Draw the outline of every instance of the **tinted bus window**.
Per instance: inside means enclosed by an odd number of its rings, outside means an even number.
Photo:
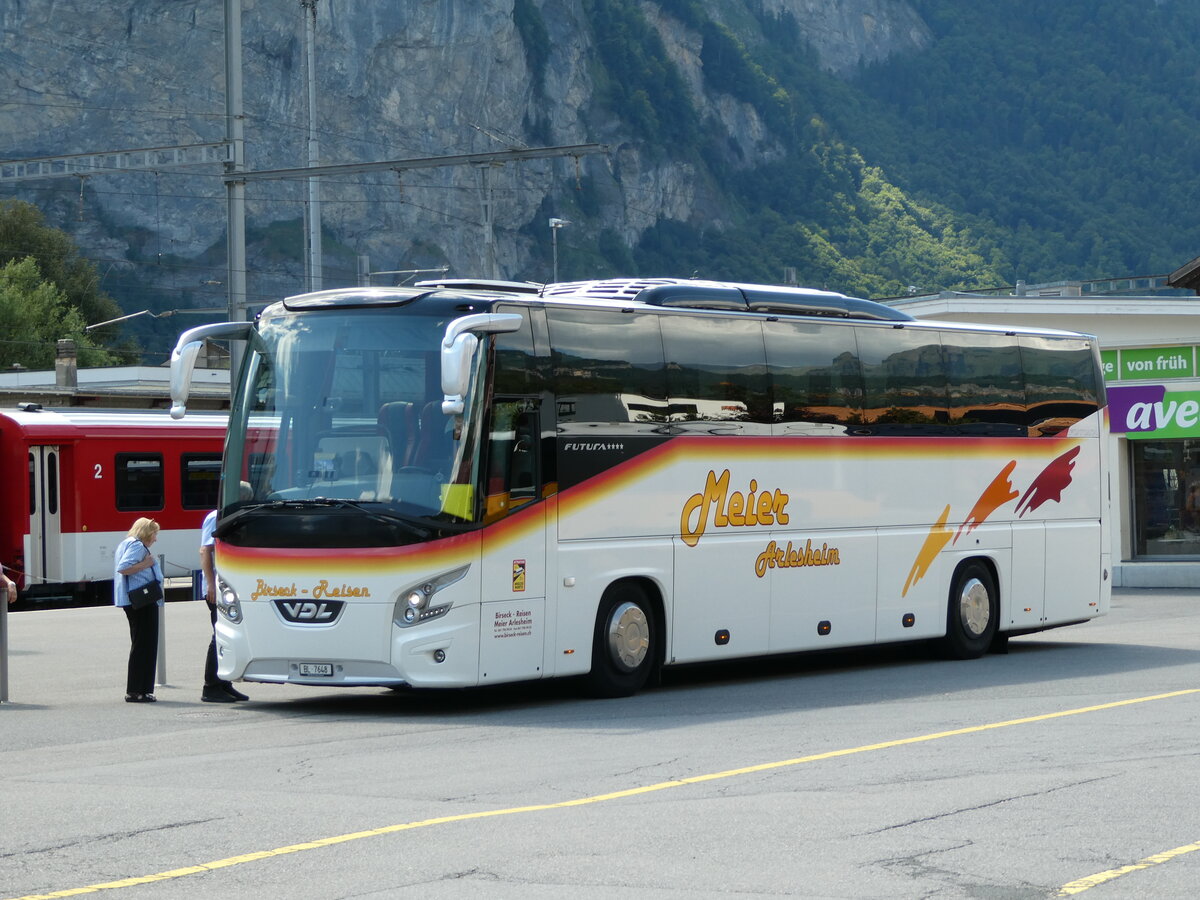
[[[1056,434],[1078,421],[1096,412],[1099,407],[1099,391],[1095,364],[1090,344],[1084,340],[1022,336],[1019,340],[1026,383],[1025,388],[1028,411],[1027,427],[1030,436],[1048,436]]]
[[[784,433],[808,433],[833,430],[841,431],[850,426],[861,424],[863,383],[855,333],[852,327],[784,321],[767,321],[763,326],[774,405],[774,419],[781,426],[775,430]]]
[[[163,458],[161,454],[140,454],[118,453],[115,460],[116,509],[123,511],[162,510],[163,506],[164,486]]]
[[[595,423],[656,425],[666,421],[666,383],[658,315],[614,310],[547,308],[547,317],[552,346],[552,367],[558,394],[558,421],[560,425]]]
[[[666,365],[670,421],[674,423],[750,423],[769,424],[772,419],[762,329],[759,321],[750,319],[697,317],[690,315],[664,315],[660,321]]]
[[[948,388],[950,423],[955,434],[967,435],[998,435],[1021,436],[1026,434],[1026,403],[1020,351],[1016,337],[999,334],[948,332],[941,333],[941,338]]]
[[[214,509],[218,504],[218,494],[221,465],[221,457],[217,454],[204,454],[186,453],[181,455],[181,506],[185,509]]]
[[[493,311],[497,313],[520,314],[524,318],[519,331],[496,334],[494,338],[495,370],[493,390],[499,394],[537,394],[543,390],[539,361],[536,356],[532,331],[527,310],[509,306],[499,306]]]
[[[892,435],[944,434],[948,432],[949,418],[945,376],[938,333],[925,330],[861,327],[856,329],[864,380],[864,420],[873,433]]]

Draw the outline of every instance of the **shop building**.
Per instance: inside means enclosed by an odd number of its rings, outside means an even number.
[[[1190,270],[1200,289],[1199,258],[1170,276],[1024,286],[1001,293],[940,293],[886,301],[918,318],[1000,325],[1026,325],[1094,334],[1099,340],[1110,411],[1110,470],[1112,482],[1113,524],[1111,531],[1114,587],[1200,587],[1200,300],[1183,277]]]

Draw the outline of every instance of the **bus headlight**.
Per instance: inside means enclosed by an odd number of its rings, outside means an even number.
[[[434,604],[434,598],[440,591],[463,578],[470,566],[464,566],[439,576],[425,583],[400,591],[396,604],[393,620],[398,627],[407,628],[440,617],[450,610],[452,602]]]
[[[215,603],[218,612],[229,621],[234,624],[238,624],[242,619],[239,600],[235,591],[222,581],[218,581],[218,588]]]

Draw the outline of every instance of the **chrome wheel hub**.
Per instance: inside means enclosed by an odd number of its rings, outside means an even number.
[[[989,626],[991,613],[990,600],[987,588],[979,579],[971,578],[963,585],[959,601],[959,609],[960,619],[965,630],[974,637],[978,637],[984,634]]]
[[[610,656],[614,663],[628,671],[636,670],[645,660],[650,650],[650,627],[645,613],[641,607],[631,602],[624,602],[614,609],[609,619],[607,637]]]

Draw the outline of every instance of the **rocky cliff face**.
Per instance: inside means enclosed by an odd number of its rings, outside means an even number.
[[[317,96],[321,163],[329,164],[476,153],[524,147],[604,142],[608,155],[514,163],[488,169],[500,276],[549,280],[549,217],[574,207],[563,241],[593,241],[602,224],[630,243],[661,218],[722,220],[719,205],[697,199],[695,172],[641,142],[619,112],[596,105],[596,43],[592,0],[317,0]],[[223,9],[212,0],[123,0],[98,6],[83,0],[10,0],[0,6],[0,76],[9,86],[0,102],[1,153],[8,159],[215,141],[224,139]],[[44,209],[50,223],[70,229],[112,284],[151,283],[162,308],[223,304],[225,205],[219,166],[12,183],[0,180],[0,196],[31,200]],[[455,166],[326,178],[321,184],[326,287],[355,282],[356,255],[366,254],[375,271],[448,265],[459,276],[485,273],[479,169]],[[242,0],[247,166],[253,170],[298,166],[306,163],[304,12],[296,0]],[[897,52],[917,51],[929,41],[929,32],[905,0],[706,0],[703,10],[753,48],[762,17],[793,16],[824,67],[838,73]],[[701,34],[663,2],[612,0],[639,11],[658,34],[701,117],[721,124],[746,167],[771,157],[779,148],[756,108],[710,87],[701,62]],[[247,190],[251,251],[249,294],[261,302],[304,289],[300,223],[304,215],[304,181],[251,182]],[[577,199],[585,186],[591,198],[582,210]]]

